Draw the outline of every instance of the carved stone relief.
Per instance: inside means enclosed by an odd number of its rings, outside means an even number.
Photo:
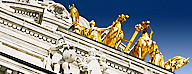
[[[82,73],[85,74],[100,74],[104,73],[107,69],[107,67],[105,55],[98,55],[101,57],[96,56],[96,55],[98,51],[97,51],[93,48],[92,48],[87,52],[89,53],[85,55],[85,53],[82,57],[82,55],[78,55],[76,51],[77,49],[77,47],[75,47],[72,45],[68,45],[65,41],[63,37],[61,38],[56,41],[56,45],[52,46],[51,47],[49,52],[49,56],[47,60],[45,68],[49,70],[54,71],[56,73],[62,74],[62,73],[66,74],[70,74],[70,70],[71,64],[77,65],[79,68],[80,74]]]
[[[70,65],[69,64],[75,61],[76,57],[76,54],[74,50],[74,47],[67,44],[65,42],[64,38],[61,38],[56,41],[56,45],[51,47],[50,49],[49,56],[47,60],[46,67],[46,69],[54,71],[56,73],[60,73],[69,74]],[[60,71],[63,70],[65,71]]]
[[[58,3],[53,3],[55,4],[50,4],[47,9],[47,10],[55,15],[55,17],[60,18],[58,19],[66,18],[64,19],[69,19],[69,14],[65,7],[62,5]]]

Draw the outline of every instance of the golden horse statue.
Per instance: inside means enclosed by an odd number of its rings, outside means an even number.
[[[115,22],[112,23],[112,25],[114,25],[110,30],[108,34],[106,36],[103,41],[104,44],[108,45],[117,49],[118,48],[120,43],[121,43],[121,39],[122,41],[124,36],[122,29],[121,28],[121,23],[125,22],[129,17],[130,16],[126,15],[122,14],[123,15],[119,15]]]
[[[163,57],[162,53],[158,50],[158,46],[157,49],[154,51],[151,52],[153,53],[149,55],[153,58],[148,62],[150,62],[157,65],[169,70],[173,72],[174,72],[174,69],[178,69],[177,70],[181,67],[186,65],[185,64],[189,63],[188,59],[190,58],[188,58],[186,59],[180,56],[176,56],[170,59],[166,62],[165,63]]]
[[[177,70],[181,67],[186,65],[185,64],[189,63],[188,59],[190,58],[188,58],[186,59],[180,56],[176,56],[170,59],[166,62],[164,62],[164,61],[162,53],[158,50],[158,46],[157,49],[156,48],[153,52],[152,50],[152,54],[149,55],[153,58],[148,62],[150,62],[157,65],[169,70],[173,72],[174,72],[174,69],[178,69]]]
[[[136,44],[133,48],[129,53],[129,54],[133,55],[142,59],[145,59],[145,57],[148,51],[152,49],[152,46],[154,46],[155,42],[154,43],[151,39],[151,34],[152,36],[153,30],[150,35],[150,36],[148,35],[147,30],[149,26],[150,21],[149,23],[149,21],[144,21],[146,22],[142,22],[142,24],[137,25],[142,27],[140,28],[142,31],[142,35],[138,40]]]
[[[184,65],[190,62],[188,60],[189,58],[186,59],[180,56],[172,57],[174,58],[170,59],[166,62],[164,62],[163,56],[161,52],[158,49],[158,45],[157,47],[156,42],[151,40],[152,38],[153,31],[151,29],[151,32],[148,36],[147,30],[149,26],[150,21],[146,21],[141,23],[143,24],[141,26],[140,24],[135,26],[138,26],[136,27],[136,31],[137,31],[141,30],[142,32],[141,31],[142,36],[139,38],[137,42],[133,48],[129,53],[130,54],[137,57],[142,59],[144,60],[147,53],[149,53],[150,57],[152,57],[152,58],[149,62],[153,63],[154,64],[162,67],[169,70],[174,72],[174,69],[178,69],[182,66],[186,66]]]

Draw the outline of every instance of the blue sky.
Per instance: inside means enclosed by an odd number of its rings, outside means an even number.
[[[188,57],[192,57],[192,30],[191,32],[192,24],[192,1],[190,0],[109,0],[93,0],[95,1],[87,0],[54,0],[57,2],[63,4],[68,10],[68,5],[75,4],[75,5],[79,12],[81,16],[85,17],[88,21],[95,20],[97,28],[98,27],[107,27],[113,23],[111,22],[116,19],[119,14],[126,14],[130,16],[130,18],[123,24],[125,24],[122,29],[123,29],[124,33],[124,39],[129,40],[130,40],[131,37],[135,30],[134,26],[137,24],[147,20],[151,21],[150,25],[152,29],[154,32],[153,37],[152,39],[157,42],[157,44],[159,47],[160,52],[163,54],[165,62],[166,61],[175,56],[182,56],[186,58]],[[192,72],[192,64],[189,62],[186,66],[182,67],[178,70],[175,71],[176,74],[191,74]],[[136,43],[137,39],[141,36],[141,34],[138,34],[137,38],[136,37],[135,41]],[[150,58],[151,57],[147,56],[146,60],[147,62]],[[191,58],[188,60],[192,62]],[[122,42],[126,44],[128,43],[124,42]]]

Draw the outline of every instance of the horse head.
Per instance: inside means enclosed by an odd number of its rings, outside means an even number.
[[[143,33],[147,32],[148,26],[149,28],[150,21],[143,21],[141,25],[142,34],[145,34]]]
[[[122,23],[126,21],[129,17],[128,15],[120,14],[122,15],[118,15],[118,17],[116,21],[117,22],[118,22]]]

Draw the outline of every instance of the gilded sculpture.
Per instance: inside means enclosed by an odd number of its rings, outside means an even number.
[[[77,9],[76,9],[74,4],[71,4],[74,6],[70,6],[69,4],[70,14],[72,18],[72,24],[75,25],[79,23],[79,13]]]
[[[184,65],[190,62],[188,60],[189,58],[186,59],[180,56],[172,57],[174,58],[170,59],[166,62],[164,62],[163,56],[161,52],[158,50],[158,46],[157,46],[155,41],[152,41],[152,36],[153,32],[152,29],[150,34],[147,33],[148,26],[149,27],[150,27],[149,23],[151,22],[149,21],[144,21],[146,22],[142,22],[142,24],[139,24],[135,26],[136,30],[132,37],[130,41],[133,41],[136,36],[141,29],[142,32],[141,33],[142,35],[138,40],[134,47],[133,48],[129,53],[130,54],[142,59],[145,59],[146,54],[149,53],[150,57],[152,57],[152,58],[149,62],[153,63],[154,64],[162,67],[169,70],[174,72],[174,69],[178,69],[182,66],[186,66]],[[129,44],[127,45],[129,49]]]
[[[112,23],[112,25],[114,25],[110,30],[108,34],[106,36],[103,41],[104,44],[108,45],[117,49],[118,48],[120,43],[121,43],[121,40],[123,40],[124,36],[123,32],[121,28],[121,24],[126,21],[129,17],[130,16],[126,15],[122,14],[123,15],[119,15],[115,22]]]
[[[145,59],[146,53],[147,55],[148,50],[150,50],[150,48],[152,45],[152,41],[149,36],[146,30],[148,30],[145,28],[148,28],[150,21],[144,21],[146,22],[142,22],[140,30],[141,28],[142,32],[142,35],[138,40],[136,44],[130,52],[130,54],[140,58],[143,59]],[[138,28],[137,30],[139,30]]]
[[[177,70],[182,66],[186,66],[184,65],[190,62],[188,60],[190,59],[188,58],[186,59],[180,56],[175,56],[177,57],[172,57],[174,58],[170,59],[166,62],[165,63],[164,68],[168,69],[169,70],[174,72],[174,69],[178,69]]]
[[[164,67],[164,61],[162,53],[158,50],[158,46],[157,46],[155,41],[153,41],[153,46],[151,50],[149,50],[150,57],[152,57],[150,61],[148,62],[150,62],[157,65],[161,67]]]
[[[93,19],[89,24],[90,26],[91,27],[84,30],[84,34],[88,37],[99,42],[102,42],[101,37],[101,31],[105,31],[113,27],[113,25],[110,26],[106,28],[101,28],[95,27],[95,22]]]
[[[177,71],[180,67],[185,66],[185,64],[189,63],[188,59],[190,58],[185,59],[185,58],[180,56],[176,56],[170,59],[166,62],[164,62],[163,56],[161,52],[157,49],[156,50],[152,52],[153,53],[149,55],[153,58],[148,62],[150,62],[154,64],[164,68],[173,72],[174,72],[175,69],[177,69]]]
[[[82,34],[82,28],[79,24],[79,13],[77,9],[76,9],[74,4],[71,4],[74,6],[70,6],[69,4],[70,14],[70,15],[72,19],[72,23],[74,28],[73,31],[77,33]]]
[[[95,27],[95,21],[93,20],[89,22],[89,24],[90,28],[86,28],[85,26],[80,26],[79,23],[79,14],[73,3],[73,5],[72,8],[69,4],[70,14],[72,18],[72,23],[74,26],[73,32],[74,31],[77,33],[87,36],[87,37],[97,41],[100,42],[101,42],[109,46],[113,47],[117,49],[119,46],[122,40],[129,42],[126,47],[123,51],[126,52],[128,51],[131,44],[135,44],[131,51],[128,53],[139,58],[144,59],[145,59],[146,54],[149,53],[150,57],[152,57],[150,61],[149,62],[174,72],[174,69],[178,69],[182,66],[185,66],[185,64],[189,63],[188,58],[186,59],[180,56],[172,57],[174,58],[170,59],[166,62],[164,62],[163,55],[158,49],[158,45],[156,45],[156,42],[152,40],[152,36],[153,32],[150,26],[150,21],[144,21],[140,24],[135,25],[136,30],[135,31],[130,40],[130,41],[122,39],[124,38],[124,34],[121,28],[122,27],[121,24],[126,21],[129,17],[128,15],[124,15],[124,14],[118,16],[118,17],[112,24],[112,25],[106,28],[101,28]],[[107,31],[105,30],[109,30],[108,34],[106,36],[102,42],[101,38],[101,31]],[[141,30],[141,36],[138,40],[136,44],[134,43],[133,42],[137,35]],[[151,30],[150,34],[147,33],[148,28],[150,28]]]

